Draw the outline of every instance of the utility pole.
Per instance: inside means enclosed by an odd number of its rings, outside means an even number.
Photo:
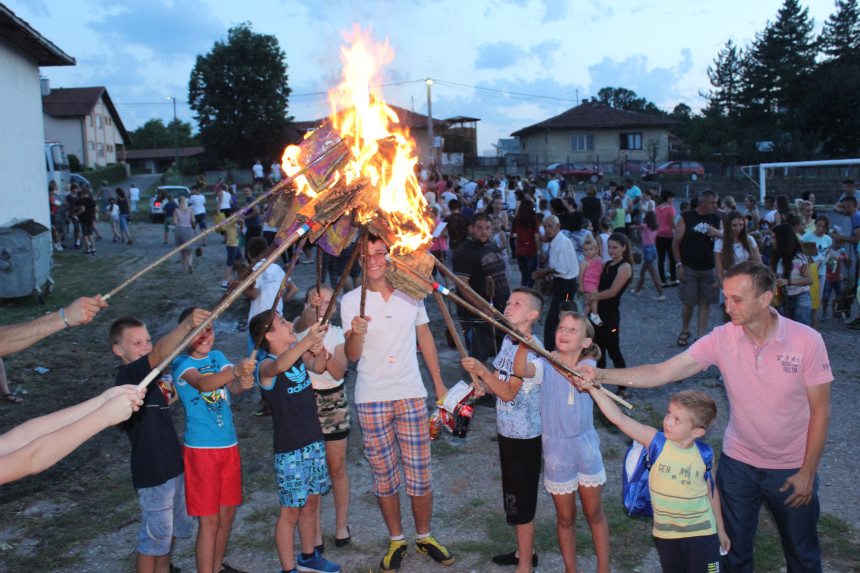
[[[431,166],[435,167],[435,151],[434,147],[433,124],[431,96],[431,87],[433,83],[432,79],[428,78],[426,79],[427,91],[428,119],[428,160],[427,171],[429,176]]]
[[[167,96],[167,99],[172,100],[173,104],[174,144],[174,170],[177,175],[179,171],[178,161],[179,159],[178,148],[178,127],[176,105],[176,98],[171,96]]]

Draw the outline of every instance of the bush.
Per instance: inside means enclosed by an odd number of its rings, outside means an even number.
[[[76,155],[72,154],[67,154],[67,158],[69,163],[70,171],[74,173],[78,173],[82,171],[82,166],[79,160]]]
[[[199,171],[199,167],[198,163],[195,159],[191,158],[183,158],[179,160],[179,170],[180,174],[185,175],[196,175]]]
[[[117,183],[126,179],[126,174],[125,165],[120,163],[115,163],[99,168],[87,170],[82,173],[86,178],[90,180],[91,184],[96,188],[100,185],[102,180],[106,180],[109,186]]]

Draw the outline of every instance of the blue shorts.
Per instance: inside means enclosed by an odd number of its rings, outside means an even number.
[[[282,507],[304,507],[310,495],[320,495],[326,493],[329,489],[329,482],[324,441],[318,441],[300,449],[274,455],[274,470],[278,488],[279,502]]]
[[[657,259],[657,254],[656,245],[643,245],[643,264],[653,264]]]
[[[240,250],[238,246],[226,246],[227,254],[227,260],[226,264],[228,267],[232,267],[238,258],[240,254]]]
[[[138,552],[145,555],[158,556],[167,555],[170,551],[173,536],[181,539],[191,537],[193,519],[187,514],[185,499],[184,473],[158,486],[138,489],[142,514],[141,528],[138,539]]]
[[[119,222],[120,224],[120,230],[123,232],[128,232],[129,230],[129,219],[130,215],[127,214],[123,215],[121,213]]]

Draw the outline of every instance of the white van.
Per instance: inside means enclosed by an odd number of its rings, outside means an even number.
[[[69,162],[63,144],[57,141],[45,141],[45,149],[47,173],[47,182],[49,185],[52,180],[56,182],[59,190],[63,190],[64,186],[71,182],[71,176]]]

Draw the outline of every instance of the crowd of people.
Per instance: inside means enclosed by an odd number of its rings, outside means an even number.
[[[667,443],[651,470],[654,534],[664,571],[752,571],[756,516],[763,502],[775,514],[789,571],[821,571],[816,472],[827,433],[831,371],[822,338],[811,326],[818,288],[821,302],[839,294],[833,284],[848,276],[844,243],[860,243],[860,220],[851,183],[837,207],[852,219],[851,234],[832,233],[827,215],[816,215],[807,199],[792,206],[784,196],[766,199],[762,214],[749,196],[742,213],[732,199],[707,190],[675,210],[673,193],[611,183],[602,194],[593,186],[580,198],[558,177],[542,189],[525,178],[490,177],[480,181],[431,174],[422,189],[437,226],[430,252],[453,271],[456,293],[479,308],[492,308],[583,378],[574,377],[460,306],[457,313],[468,355],[461,363],[495,399],[504,511],[517,536],[517,549],[493,557],[493,562],[529,573],[539,564],[534,545],[536,503],[542,464],[544,488],[554,497],[560,553],[567,573],[576,572],[576,496],[590,529],[599,572],[610,571],[610,529],[601,501],[606,475],[592,417],[595,404],[629,436],[647,447],[656,437]],[[358,287],[340,299],[341,328],[318,322],[335,300],[329,285],[307,285],[302,313],[291,321],[270,309],[286,275],[275,263],[244,292],[250,303],[247,357],[234,363],[215,349],[212,326],[202,331],[143,396],[135,388],[178,342],[209,315],[202,309],[186,309],[176,329],[152,345],[144,322],[131,318],[114,321],[109,342],[122,363],[114,391],[97,403],[115,403],[111,423],[123,418],[132,446],[132,480],[141,500],[142,518],[137,554],[137,571],[173,571],[170,556],[175,539],[191,536],[191,515],[200,519],[195,548],[198,572],[238,571],[224,561],[236,508],[243,500],[239,451],[229,396],[258,386],[273,424],[273,462],[280,508],[274,540],[283,571],[339,572],[341,567],[324,556],[319,496],[332,489],[336,515],[335,545],[350,544],[346,444],[356,413],[376,499],[391,540],[379,564],[382,571],[398,571],[408,548],[400,507],[401,467],[413,517],[416,549],[445,566],[455,562],[453,552],[431,534],[433,503],[427,389],[419,371],[416,347],[424,360],[436,400],[447,394],[425,306],[386,281],[388,245],[371,234],[358,271],[366,276],[366,303]],[[671,398],[661,431],[622,415],[599,385],[616,385],[618,394],[684,379],[711,365],[719,367],[732,408],[713,489],[704,478],[710,472],[694,444],[714,423],[717,408],[707,393],[682,391]],[[634,281],[633,295],[642,295],[647,272],[655,283],[654,305],[666,301],[665,289],[676,287],[683,307],[677,345],[690,348],[664,363],[628,368],[621,351],[621,298]],[[254,264],[274,237],[256,207],[224,227],[227,263],[221,286],[229,288],[235,262],[246,257]],[[189,199],[168,200],[165,209],[179,244],[206,225],[203,197],[195,186]],[[217,185],[217,214],[229,218],[239,207],[233,189]],[[174,430],[170,404],[179,399],[186,410],[183,446]],[[6,353],[22,349],[31,339],[0,332]],[[14,431],[0,437],[0,455],[34,445],[8,438]],[[721,303],[725,324],[707,332],[710,306]],[[341,277],[344,252],[327,263],[332,284]],[[355,390],[348,399],[344,383],[349,362],[356,362]],[[7,482],[44,467],[24,465],[1,475]],[[43,336],[70,324],[62,310]],[[88,322],[105,303],[96,298],[90,314],[72,323]],[[193,273],[190,251],[182,254],[183,269]],[[531,330],[544,317],[543,343]],[[519,269],[519,286],[513,286],[512,261]],[[246,205],[253,201],[253,190],[243,189]],[[695,338],[689,325],[698,306]],[[299,292],[289,280],[286,299]],[[245,257],[239,250],[239,234],[245,238]]]

